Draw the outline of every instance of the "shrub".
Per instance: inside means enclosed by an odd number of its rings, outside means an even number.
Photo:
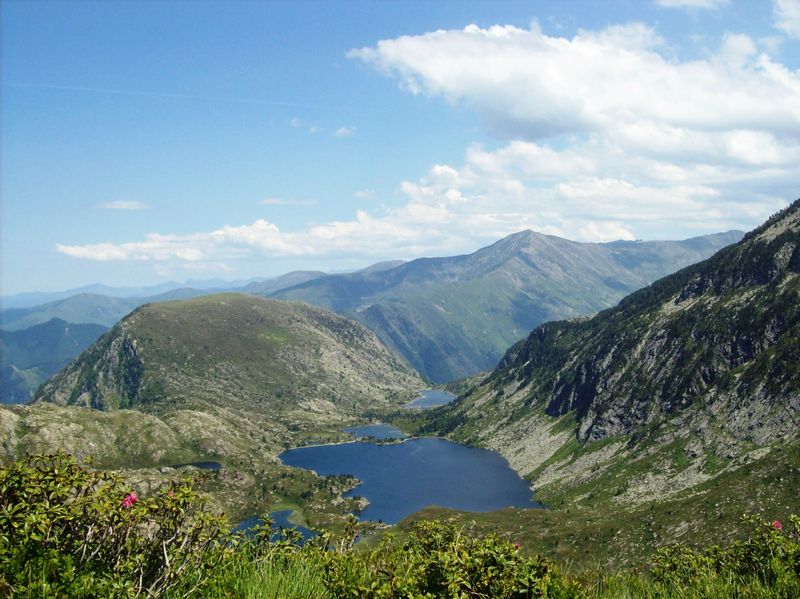
[[[800,517],[792,515],[787,526],[778,521],[765,521],[755,516],[747,515],[742,518],[752,528],[748,540],[736,542],[726,548],[715,546],[699,551],[683,546],[672,546],[659,549],[654,559],[652,574],[656,581],[677,587],[690,585],[697,579],[712,577],[736,578],[744,583],[752,581],[774,588],[776,592],[800,592]]]
[[[157,595],[176,583],[184,572],[192,570],[197,587],[229,548],[222,540],[228,532],[224,517],[211,515],[203,511],[203,500],[188,481],[173,484],[156,498],[140,499],[114,474],[93,470],[63,453],[30,457],[0,469],[0,596],[62,596],[77,597]]]
[[[453,525],[433,521],[418,523],[408,540],[401,546],[391,546],[391,540],[383,542],[377,550],[361,555],[357,551],[328,552],[326,562],[326,581],[332,594],[338,597],[388,598],[393,597],[491,598],[495,599],[512,598],[547,597],[574,594],[549,560],[541,557],[526,558],[521,555],[518,546],[496,535],[473,537]]]

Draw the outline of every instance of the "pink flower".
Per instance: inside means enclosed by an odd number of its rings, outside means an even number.
[[[123,499],[121,503],[121,507],[126,508],[130,508],[138,501],[138,497],[135,492],[131,492]]]
[[[515,550],[519,551],[521,547],[520,543],[514,543],[513,545]]]
[[[780,521],[777,520],[772,522],[772,527],[777,530],[782,530],[782,525]]]

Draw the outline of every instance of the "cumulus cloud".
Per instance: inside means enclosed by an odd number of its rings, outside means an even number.
[[[97,207],[104,209],[115,210],[126,210],[130,211],[141,210],[146,210],[152,207],[148,204],[137,201],[132,201],[118,200],[101,204]]]
[[[460,31],[442,31],[381,41],[375,46],[350,51],[349,56],[363,61],[382,72],[398,78],[403,88],[414,94],[422,94],[468,104],[478,111],[490,132],[500,138],[542,139],[568,133],[605,131],[638,123],[656,123],[673,127],[713,131],[730,128],[765,129],[781,135],[800,133],[800,76],[772,60],[768,55],[757,52],[754,42],[745,36],[728,36],[716,54],[707,60],[678,61],[671,57],[660,36],[650,27],[636,23],[610,27],[599,32],[581,31],[571,39],[547,36],[536,25],[528,31],[511,26],[495,26],[484,29],[471,25]]]
[[[369,201],[370,209],[356,210],[352,217],[285,232],[266,220],[189,235],[153,234],[138,242],[58,246],[63,254],[94,260],[132,260],[202,264],[262,256],[406,258],[466,251],[525,228],[582,241],[642,238],[680,238],[735,228],[750,229],[796,196],[800,172],[800,73],[774,60],[757,41],[739,33],[725,36],[710,56],[679,61],[654,29],[641,24],[616,25],[600,31],[581,31],[571,38],[547,36],[535,24],[528,30],[505,26],[434,32],[382,41],[371,47],[354,50],[348,54],[395,78],[406,91],[472,107],[500,142],[498,147],[469,146],[459,164],[436,164],[420,177],[399,183],[400,203]],[[285,200],[267,200],[268,205],[284,205]]]
[[[791,37],[800,39],[800,0],[774,0],[774,13],[776,21],[775,24],[777,28],[783,31]]]

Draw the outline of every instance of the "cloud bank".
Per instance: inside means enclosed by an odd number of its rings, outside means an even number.
[[[800,74],[777,61],[755,39],[739,34],[726,35],[711,56],[680,61],[653,28],[635,22],[598,31],[581,31],[571,38],[547,36],[534,24],[530,29],[502,26],[433,32],[381,41],[374,46],[352,50],[347,56],[397,80],[405,92],[475,109],[500,147],[490,149],[477,144],[467,148],[461,165],[435,164],[422,178],[400,183],[401,204],[379,210],[373,200],[350,219],[311,226],[299,231],[282,231],[267,220],[190,235],[150,234],[144,241],[56,247],[63,254],[93,260],[181,261],[195,264],[254,256],[315,256],[408,257],[461,251],[525,228],[578,240],[597,241],[640,238],[673,238],[753,226],[797,196],[800,179]],[[793,2],[776,2],[776,23],[791,34]]]

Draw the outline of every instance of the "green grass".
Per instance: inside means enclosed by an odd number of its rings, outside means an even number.
[[[319,560],[308,558],[299,558],[291,556],[275,559],[254,558],[249,556],[242,556],[226,564],[226,571],[224,575],[215,577],[202,588],[201,596],[210,599],[227,599],[234,597],[245,599],[324,599],[332,596],[325,587],[323,567]],[[166,599],[185,597],[185,588],[191,583],[191,579],[173,591],[166,594]]]

